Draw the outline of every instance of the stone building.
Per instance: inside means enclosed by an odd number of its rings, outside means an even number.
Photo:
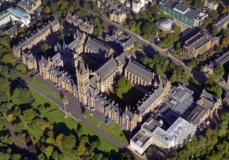
[[[41,5],[41,0],[21,0],[17,5],[25,10],[29,13],[31,13],[29,14],[33,13],[34,9],[35,11],[37,7]]]
[[[196,58],[198,55],[203,54],[203,53],[212,49],[219,44],[219,38],[217,37],[212,37],[210,34],[203,30],[201,30],[201,31],[194,35],[186,41],[184,42],[183,49],[183,53],[187,55],[187,57],[192,58]]]
[[[85,21],[77,16],[78,15],[72,15],[72,13],[68,13],[66,17],[67,22],[74,25],[74,26],[78,27],[81,31],[91,34],[94,32],[94,26],[89,23],[90,22]]]
[[[49,22],[50,23],[44,24],[42,28],[37,30],[38,31],[34,33],[31,33],[30,37],[26,37],[25,39],[21,41],[15,46],[13,46],[13,53],[16,58],[21,58],[21,53],[25,48],[31,49],[40,42],[43,41],[45,41],[48,36],[53,33],[59,30],[60,28],[59,20],[57,19],[54,20]]]
[[[90,57],[98,61],[103,61],[108,59],[109,58],[110,58],[114,51],[103,43],[97,40],[93,39],[89,37],[87,41],[84,46],[84,53],[88,55]]]
[[[114,1],[110,0],[98,0],[97,3],[98,8],[101,10],[105,11],[108,15],[110,19],[111,20],[119,23],[123,23],[125,20],[127,16],[126,17],[126,13],[122,8],[118,8],[118,6]]]
[[[214,0],[205,0],[204,3],[204,7],[209,8],[211,10],[217,10],[218,6],[218,3]]]
[[[26,65],[28,69],[32,70],[32,69],[36,70],[38,67],[37,61],[36,57],[32,54],[31,50],[27,50],[29,51],[24,50],[23,52],[22,50],[22,62]]]
[[[105,40],[107,42],[109,42],[113,44],[114,45],[118,45],[115,47],[122,47],[124,51],[125,50],[129,50],[127,51],[132,50],[130,49],[134,47],[134,43],[137,41],[132,37],[129,36],[129,35],[118,29],[114,29],[111,35],[107,34],[106,33]]]
[[[220,31],[228,28],[229,20],[229,13],[227,13],[225,14],[214,22],[213,25],[215,25],[218,29]]]
[[[153,77],[154,79],[154,73],[153,73],[149,70],[143,66],[138,63],[131,60],[130,60],[127,65],[127,66],[125,70],[125,77],[132,82],[133,85],[140,86],[145,88],[149,88],[152,87]]]

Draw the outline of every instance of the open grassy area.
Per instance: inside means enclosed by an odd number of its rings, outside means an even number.
[[[97,136],[100,138],[101,142],[99,149],[105,151],[110,152],[111,150],[118,151],[118,148],[110,142],[93,130],[83,123],[82,122],[78,122],[70,118],[64,118],[64,113],[59,110],[59,107],[52,102],[47,99],[36,92],[32,90],[30,90],[32,94],[36,100],[37,105],[40,104],[44,105],[45,103],[49,103],[51,106],[48,110],[44,109],[40,111],[42,115],[48,119],[51,123],[64,123],[70,129],[76,130],[78,123],[83,126],[83,133],[81,134],[84,134],[92,136]],[[34,128],[33,132],[31,126],[31,132],[32,132],[36,138],[40,138],[42,134],[42,131],[38,130],[35,130]]]
[[[55,93],[54,91],[49,88],[45,86],[41,83],[39,82],[34,78],[32,78],[31,83],[40,88],[41,89],[55,98],[61,101],[62,101],[62,99],[59,94]]]
[[[90,116],[88,111],[85,111],[84,116],[85,114],[86,118],[96,125],[100,127],[102,129],[108,133],[116,139],[122,143],[124,143],[127,139],[127,138],[121,127],[115,122],[113,121],[107,125],[106,125],[102,123],[99,125],[100,122],[94,117],[92,116]]]
[[[135,106],[138,101],[139,100],[143,98],[145,94],[139,90],[134,87],[132,87],[127,94],[123,95],[123,98],[122,99],[115,94],[114,92],[110,92],[110,95],[109,93],[108,98],[113,100],[121,106],[125,107],[128,106]]]

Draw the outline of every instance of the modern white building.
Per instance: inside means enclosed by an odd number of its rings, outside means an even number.
[[[6,10],[10,13],[11,17],[11,20],[14,21],[19,21],[25,25],[29,25],[30,23],[31,18],[29,13],[28,13],[24,10],[18,7],[11,7]]]
[[[130,146],[138,153],[141,155],[145,152],[145,151],[152,143],[152,139],[151,135],[141,130],[131,139],[130,144]]]
[[[184,144],[193,137],[196,132],[196,126],[184,119],[180,117],[176,119],[176,121],[168,128],[164,128],[162,120],[157,120],[152,116],[141,126],[141,130],[130,140],[130,146],[138,153],[142,155],[145,151],[151,144],[155,145],[162,150],[166,152],[170,152],[172,150],[176,149]]]
[[[153,1],[151,0],[133,0],[132,3],[132,11],[136,13],[140,12],[141,8],[145,6],[145,4],[149,4],[148,3]]]
[[[9,12],[1,12],[0,15],[0,26],[1,26],[10,22],[11,21],[10,14]]]

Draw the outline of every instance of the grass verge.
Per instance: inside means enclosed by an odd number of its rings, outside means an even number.
[[[51,106],[48,111],[44,109],[40,111],[43,116],[47,118],[49,122],[54,123],[65,123],[66,125],[69,129],[74,129],[74,131],[77,127],[78,123],[83,126],[83,131],[82,136],[83,134],[90,135],[95,135],[99,137],[101,141],[101,144],[98,149],[109,152],[112,150],[116,151],[116,152],[118,151],[118,147],[117,147],[110,142],[106,139],[93,130],[83,123],[82,122],[78,122],[70,118],[64,118],[64,114],[60,111],[58,106],[52,102],[47,99],[36,92],[34,90],[30,89],[30,90],[36,101],[37,105],[41,104],[42,105],[46,104],[44,103],[49,103]],[[33,132],[34,136],[36,136],[36,138],[40,138],[42,131],[38,130],[40,131],[35,130],[39,133],[37,133]],[[31,129],[32,131],[32,128]]]
[[[32,78],[31,83],[38,87],[50,95],[59,100],[62,101],[62,99],[59,94],[55,93],[54,91],[49,88],[45,86],[41,83],[39,82],[34,78]]]

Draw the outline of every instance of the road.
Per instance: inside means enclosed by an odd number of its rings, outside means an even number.
[[[174,63],[175,65],[179,65],[183,67],[183,69],[187,71],[190,74],[197,80],[203,83],[205,82],[207,78],[204,74],[197,71],[187,66],[182,62],[177,59],[171,55],[167,49],[163,49],[152,43],[144,39],[140,36],[133,32],[128,29],[127,29],[123,26],[116,23],[115,23],[102,15],[98,15],[97,13],[90,13],[94,16],[95,16],[99,17],[102,20],[106,21],[117,28],[125,32],[130,36],[134,38],[139,44],[145,50],[152,54],[159,53],[159,54],[168,58],[170,62]]]
[[[13,138],[15,142],[18,146],[19,147],[22,154],[26,157],[31,160],[34,159],[30,153],[27,149],[27,148],[23,142],[16,137],[18,136],[16,136],[12,126],[6,119],[4,122],[5,126],[10,132],[10,133]]]
[[[76,121],[80,121],[84,123],[86,125],[105,138],[113,144],[118,147],[122,149],[126,150],[129,145],[128,141],[127,141],[124,143],[122,143],[117,140],[113,137],[100,128],[90,121],[83,116],[82,108],[78,100],[73,95],[69,93],[65,93],[65,95],[67,98],[69,102],[66,106],[66,110],[69,117],[70,116],[76,120]],[[20,81],[38,93],[51,101],[61,108],[60,109],[64,112],[65,109],[64,108],[63,103],[58,100],[45,92],[31,83],[30,82],[30,77],[28,76],[24,76],[26,77],[18,77],[19,82]],[[41,77],[39,75],[36,79],[45,86],[53,90],[57,93],[58,93],[58,91],[54,85],[54,83],[49,80],[45,80]],[[140,159],[135,153],[134,154],[136,159]]]

